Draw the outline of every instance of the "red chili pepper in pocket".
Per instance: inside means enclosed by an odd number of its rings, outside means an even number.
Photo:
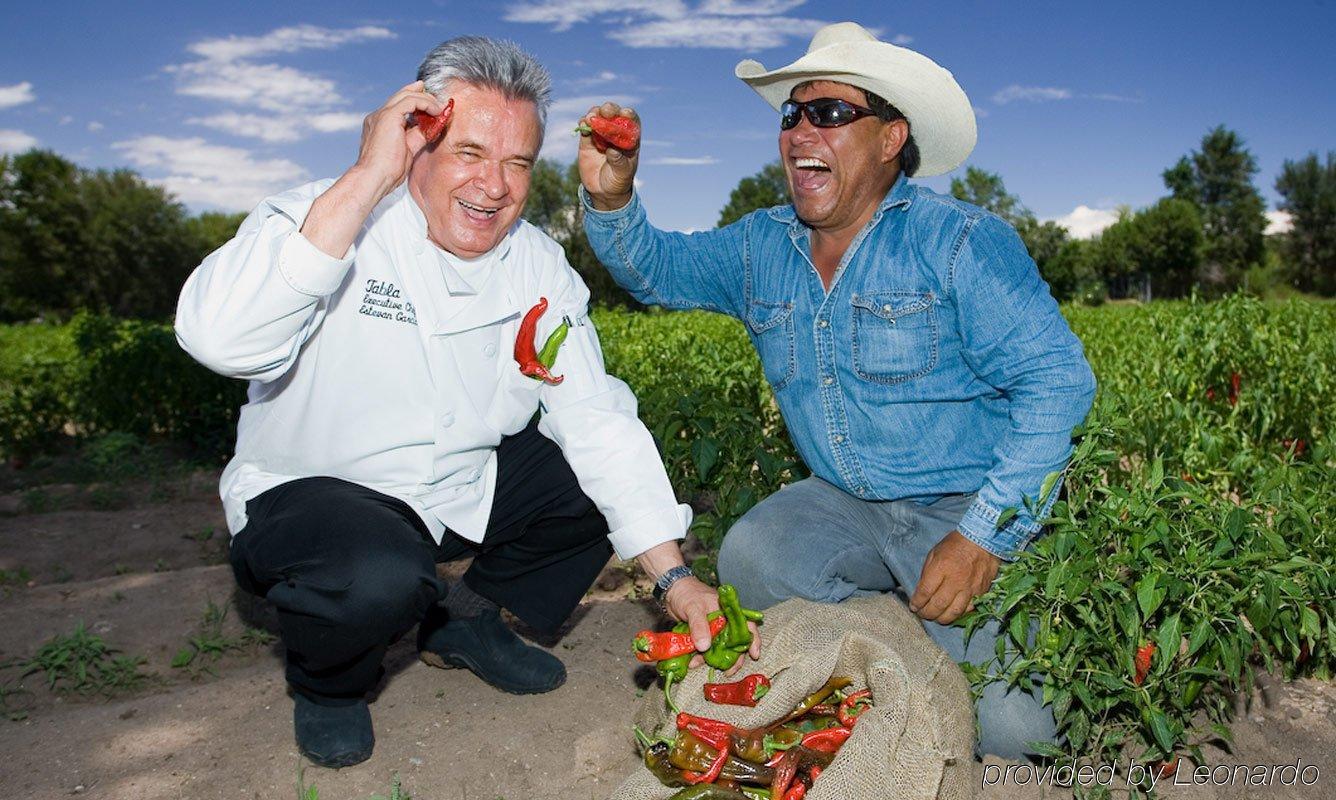
[[[759,699],[768,692],[771,684],[767,676],[759,673],[749,675],[738,681],[727,683],[706,683],[703,688],[705,700],[715,703],[754,707]]]
[[[542,380],[554,386],[562,382],[564,376],[553,376],[540,360],[535,341],[537,324],[538,320],[547,309],[549,301],[544,297],[526,313],[522,320],[515,344],[514,357],[523,375]]]

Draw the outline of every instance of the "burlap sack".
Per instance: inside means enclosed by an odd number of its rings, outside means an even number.
[[[756,671],[771,676],[772,688],[754,708],[709,704],[702,695],[707,669],[695,669],[674,690],[674,698],[682,710],[746,727],[767,724],[785,714],[833,675],[853,677],[852,689],[871,688],[876,706],[863,713],[850,738],[807,795],[808,800],[962,800],[975,797],[972,763],[975,725],[968,685],[963,673],[929,637],[901,601],[890,595],[852,599],[841,604],[822,604],[792,599],[767,610],[762,630],[764,647],[760,662],[747,661],[739,676]],[[665,800],[678,790],[665,787],[642,765],[616,789],[609,800]],[[655,686],[647,692],[634,720],[646,732],[675,733],[675,720]]]

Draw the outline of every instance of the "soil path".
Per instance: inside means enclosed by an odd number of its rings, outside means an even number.
[[[292,742],[291,701],[286,694],[278,646],[245,639],[247,627],[273,628],[265,607],[236,592],[223,557],[227,540],[221,510],[204,482],[192,481],[193,489],[166,503],[111,511],[65,510],[0,517],[0,661],[27,659],[54,636],[69,634],[80,624],[123,653],[145,658],[142,670],[155,676],[107,700],[47,692],[38,673],[21,679],[17,668],[0,670],[5,711],[21,720],[0,720],[0,797],[51,798],[74,796],[143,800],[295,798],[301,761]],[[377,734],[377,748],[368,763],[338,771],[307,766],[301,775],[325,800],[365,800],[375,794],[386,795],[396,774],[415,800],[514,800],[534,796],[579,800],[603,800],[637,762],[629,732],[630,716],[653,676],[626,656],[630,634],[659,620],[652,604],[634,599],[644,591],[621,567],[612,564],[558,639],[542,642],[568,664],[569,680],[547,695],[519,697],[493,690],[466,671],[433,669],[416,660],[409,637],[391,650],[386,678],[371,706]],[[1310,763],[1321,773],[1316,786],[1189,785],[1161,785],[1163,796],[1192,800],[1243,798],[1336,798],[1336,685],[1315,681],[1267,682],[1235,726],[1235,752],[1208,751],[1211,766]],[[977,766],[981,799],[1071,797],[1070,791],[1019,784],[1030,776],[992,758]],[[196,651],[191,637],[231,648],[215,660],[200,651],[188,667],[172,668],[173,657]]]

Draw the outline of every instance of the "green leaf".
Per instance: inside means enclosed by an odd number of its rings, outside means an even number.
[[[1321,636],[1321,624],[1320,619],[1315,611],[1306,605],[1301,608],[1301,633],[1312,642],[1316,642]]]
[[[182,647],[174,656],[170,664],[171,668],[182,668],[188,666],[194,659],[196,652],[193,648],[187,647]]]
[[[1051,758],[1061,758],[1068,755],[1067,751],[1050,742],[1040,741],[1026,742],[1026,746],[1039,755]]]
[[[1177,657],[1181,641],[1180,614],[1174,614],[1163,624],[1156,635],[1157,653],[1162,665],[1169,665]]]
[[[1157,591],[1158,573],[1153,573],[1146,576],[1139,582],[1137,590],[1137,601],[1143,618],[1149,620],[1154,611],[1158,608],[1161,599]]]
[[[1151,708],[1151,730],[1155,740],[1165,755],[1172,753],[1176,744],[1175,739],[1170,729],[1168,721],[1164,713],[1158,709]]]
[[[995,526],[995,530],[1002,530],[1018,513],[1017,507],[1009,507],[1001,512]]]
[[[1208,618],[1202,617],[1194,627],[1189,639],[1188,654],[1190,656],[1195,655],[1208,640],[1212,630],[1210,623]]]
[[[699,437],[692,443],[691,450],[693,463],[696,469],[698,480],[701,485],[708,485],[710,477],[718,461],[720,450],[719,444],[713,439],[706,437]]]
[[[1062,471],[1052,471],[1047,475],[1041,485],[1038,504],[1042,508],[1047,502],[1051,493],[1062,476]]]

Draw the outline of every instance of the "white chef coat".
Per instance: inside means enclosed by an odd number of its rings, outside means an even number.
[[[652,438],[637,416],[637,402],[626,384],[606,373],[598,339],[587,313],[589,293],[557,243],[529,223],[520,220],[491,253],[464,262],[428,241],[426,218],[404,185],[389,195],[371,213],[344,259],[331,258],[298,232],[312,204],[334,181],[325,179],[266,199],[244,220],[235,238],[207,257],[183,286],[174,325],[184,350],[216,373],[249,380],[248,402],[240,411],[236,454],[223,472],[220,488],[229,528],[234,535],[246,526],[246,501],[279,484],[309,476],[335,476],[399,498],[417,511],[438,543],[446,527],[474,542],[482,541],[492,506],[496,480],[496,448],[502,437],[520,432],[541,407],[540,432],[558,444],[582,487],[609,522],[611,543],[619,557],[630,558],[664,541],[683,538],[692,518],[689,506],[677,503]],[[555,387],[521,375],[512,354],[521,318],[542,296],[550,301],[535,338],[540,345],[564,317],[573,324],[553,370],[566,378]]]

